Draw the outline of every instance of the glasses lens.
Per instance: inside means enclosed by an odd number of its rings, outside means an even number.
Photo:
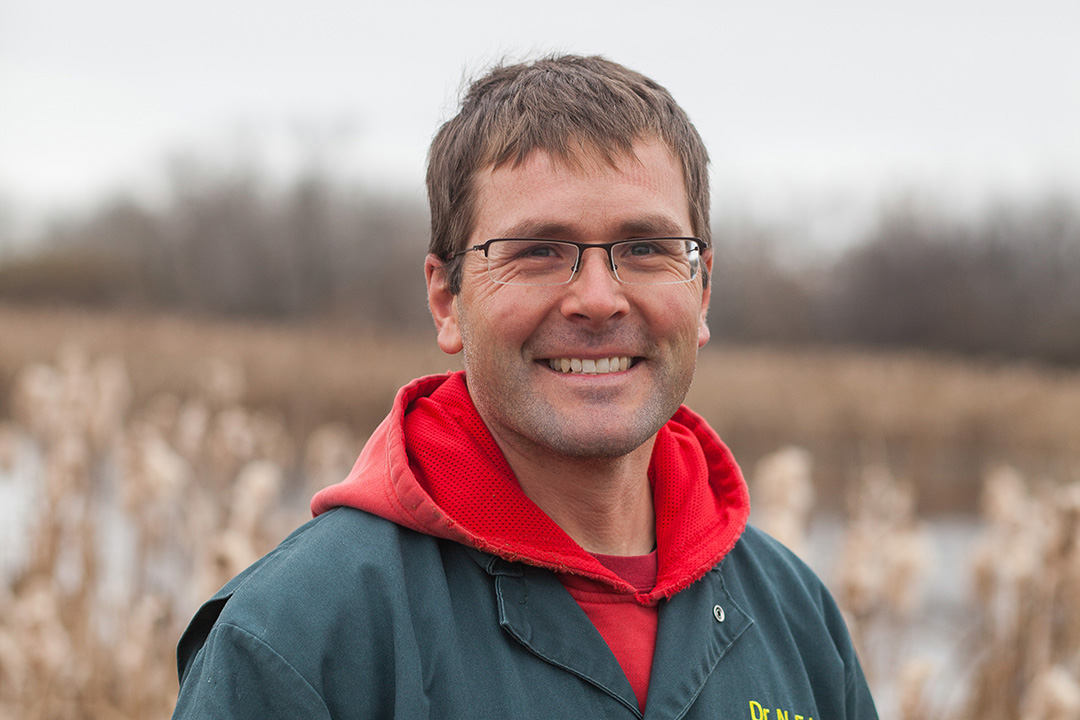
[[[700,250],[697,241],[683,238],[660,238],[655,239],[630,240],[613,245],[612,252],[618,277],[623,283],[644,284],[667,284],[687,282],[695,278],[698,274],[700,262]]]
[[[488,270],[492,280],[497,283],[527,285],[549,285],[567,283],[572,277],[578,251],[575,245],[545,240],[506,239],[489,242],[487,250]]]

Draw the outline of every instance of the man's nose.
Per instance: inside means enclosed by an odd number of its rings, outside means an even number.
[[[613,272],[610,257],[604,248],[598,246],[583,249],[579,260],[577,272],[569,284],[563,307],[563,313],[568,317],[584,318],[595,323],[601,323],[612,317],[626,312],[630,308],[624,292],[624,287]]]

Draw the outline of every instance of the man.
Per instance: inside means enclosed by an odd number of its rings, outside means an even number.
[[[430,150],[428,177],[433,232],[426,269],[429,303],[443,351],[463,354],[464,373],[418,379],[403,389],[346,480],[315,495],[313,520],[228,584],[195,616],[178,649],[182,686],[175,717],[474,718],[749,718],[753,720],[876,718],[875,708],[840,614],[819,580],[787,550],[747,526],[747,487],[730,453],[702,419],[681,405],[692,379],[698,349],[708,340],[709,250],[707,155],[695,129],[667,92],[648,79],[604,59],[569,56],[495,69],[472,85],[458,115],[442,126]]]

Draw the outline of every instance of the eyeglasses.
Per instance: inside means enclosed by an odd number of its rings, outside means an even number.
[[[454,253],[451,258],[470,252],[483,252],[487,260],[489,277],[494,283],[514,285],[556,285],[569,283],[580,268],[582,252],[589,249],[603,249],[607,254],[610,268],[620,282],[628,284],[673,284],[693,281],[700,273],[700,256],[709,246],[704,240],[688,237],[630,239],[598,244],[557,240],[516,238],[494,239]]]

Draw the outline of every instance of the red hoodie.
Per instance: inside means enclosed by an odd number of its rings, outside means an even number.
[[[687,587],[718,563],[731,549],[746,526],[749,510],[747,487],[729,451],[702,418],[683,406],[657,434],[649,469],[656,521],[656,582],[651,588],[634,586],[635,577],[625,578],[607,566],[623,571],[621,563],[589,554],[527,497],[471,401],[463,372],[417,379],[399,391],[390,414],[376,429],[346,480],[317,493],[310,504],[315,516],[337,506],[356,507],[425,534],[452,540],[507,559],[554,570],[606,639],[644,708],[656,631],[657,603]]]

